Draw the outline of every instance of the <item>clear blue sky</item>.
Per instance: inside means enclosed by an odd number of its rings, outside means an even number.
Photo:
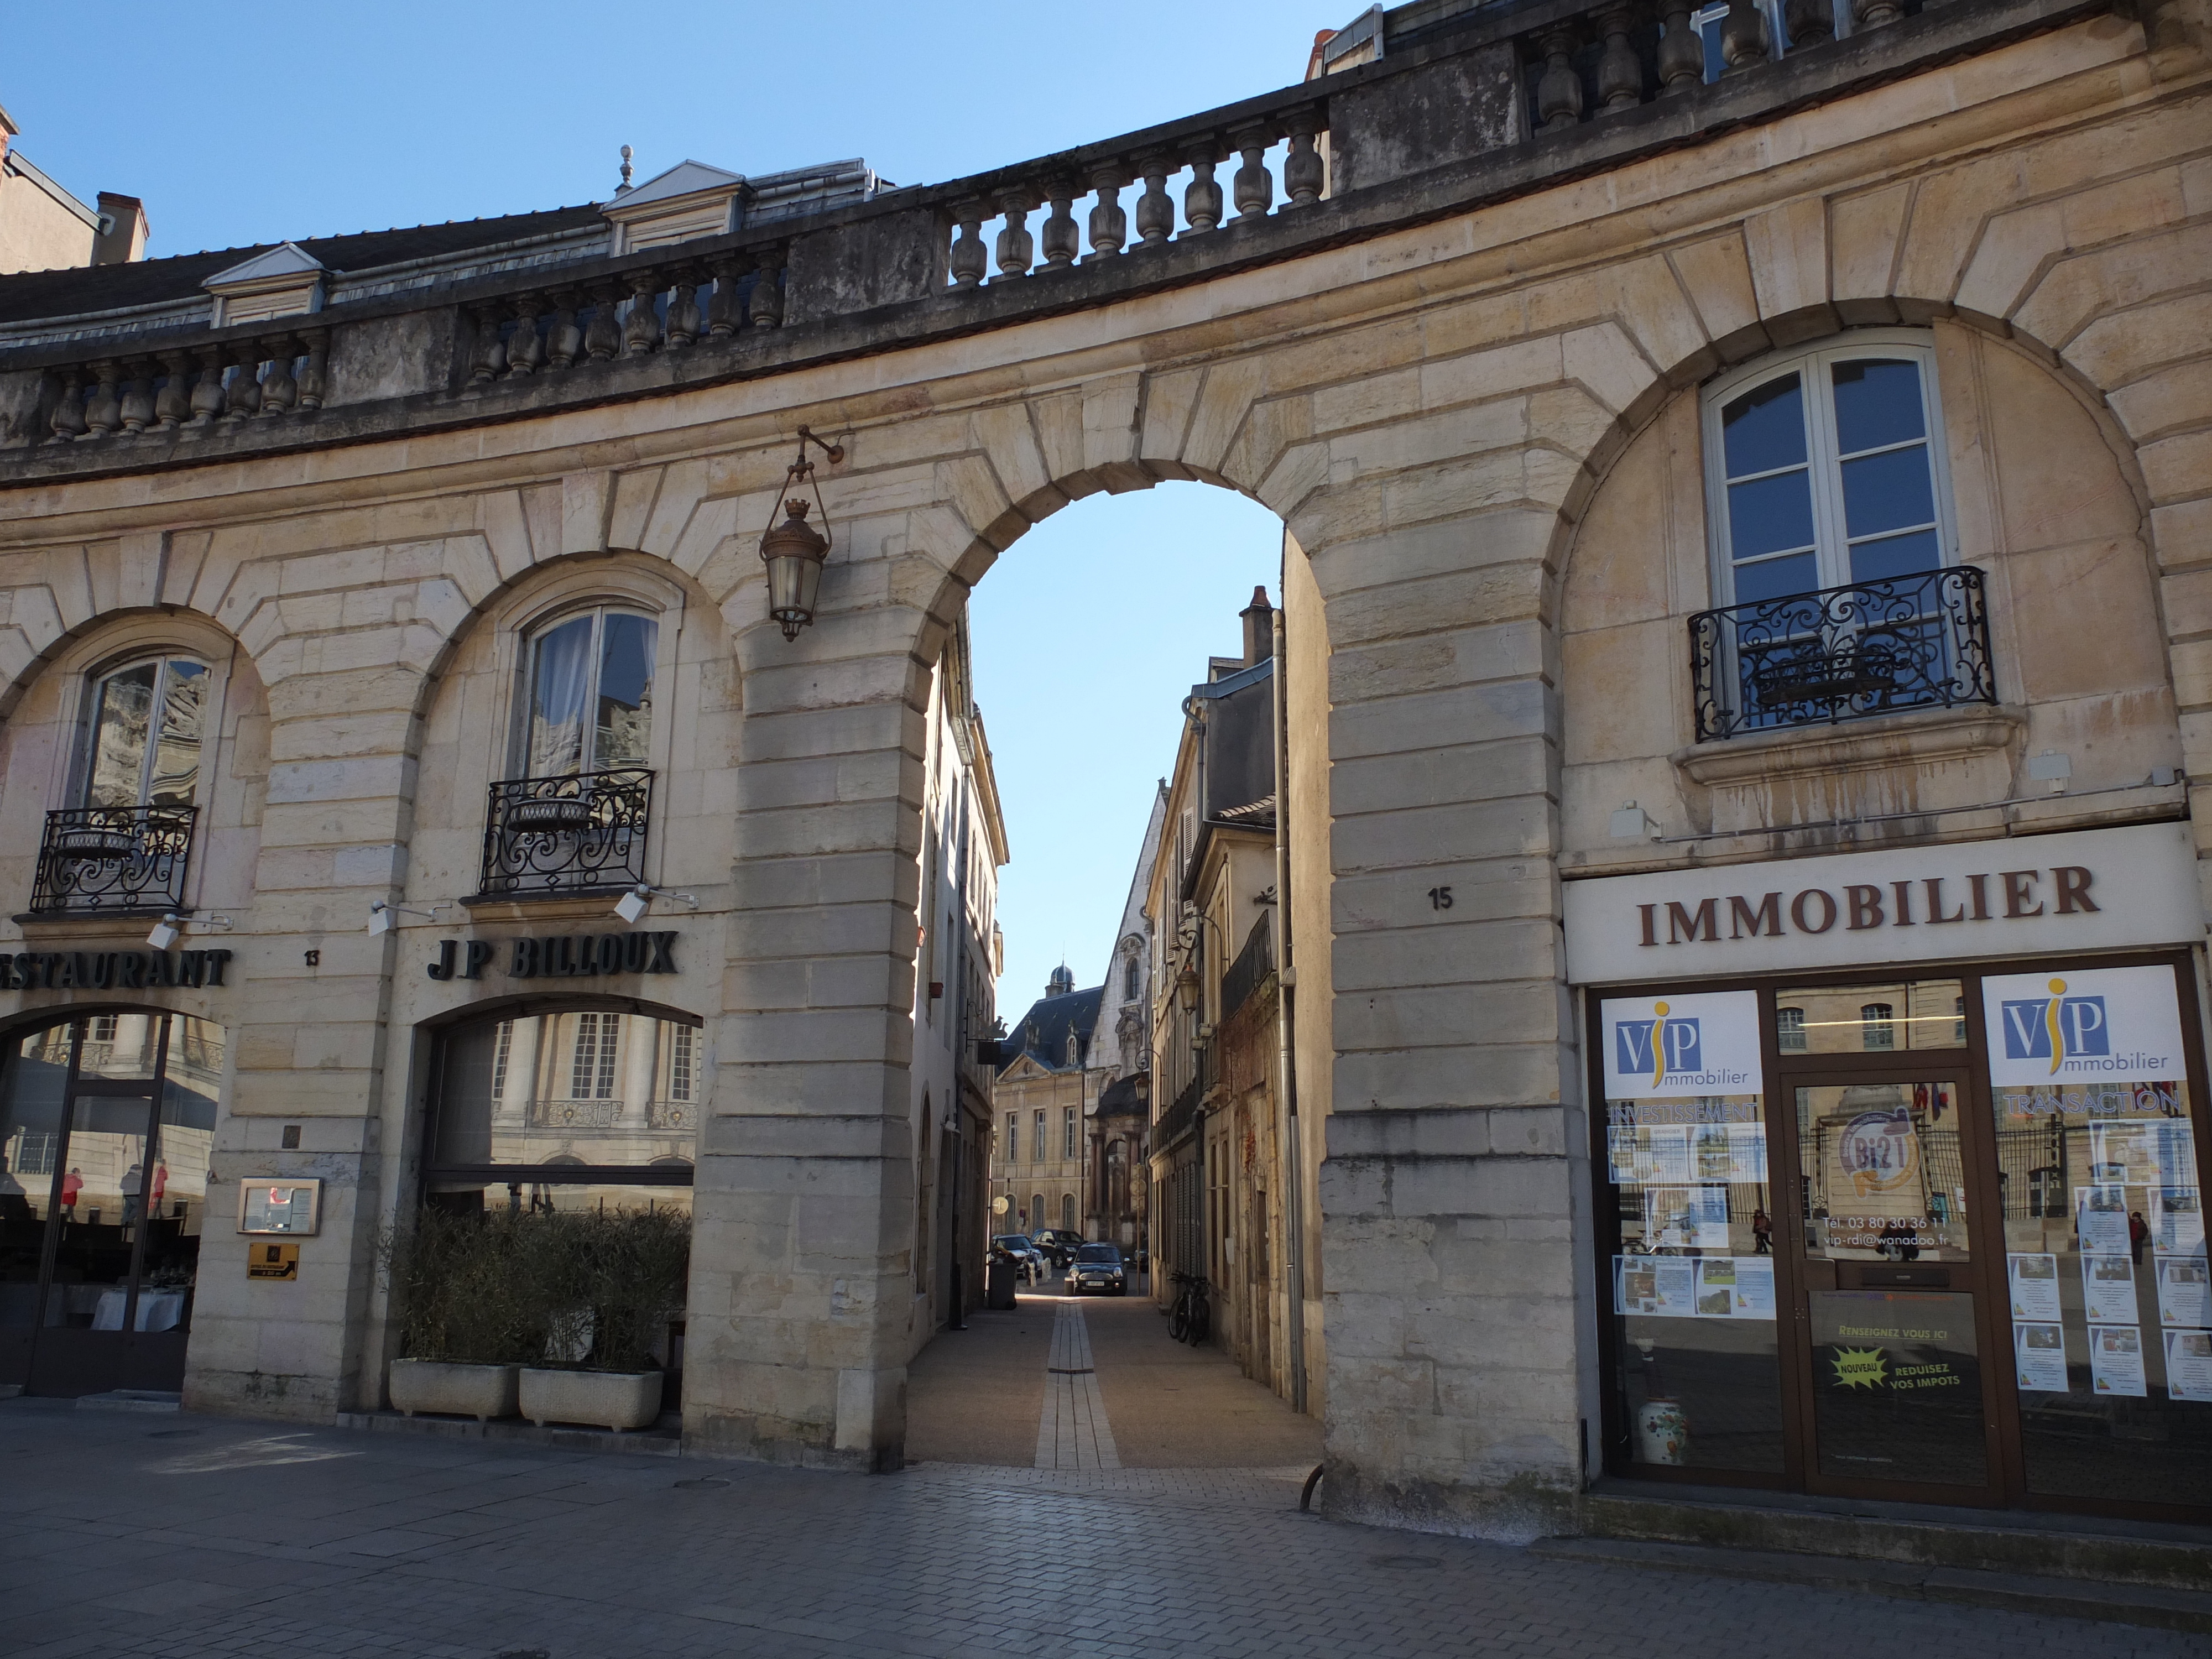
[[[1320,0],[1316,9],[1250,0],[1126,0],[1104,9],[1053,0],[953,5],[749,3],[668,8],[393,0],[377,5],[20,2],[9,9],[0,90],[26,156],[88,202],[101,189],[141,197],[152,222],[151,256],[583,204],[612,193],[622,143],[635,147],[640,180],[687,156],[751,174],[859,155],[899,185],[937,182],[1126,132],[1297,82],[1317,30],[1344,25],[1365,9],[1355,0]],[[1083,985],[1103,971],[1156,779],[1171,766],[1182,699],[1211,654],[1238,650],[1237,616],[1257,582],[1276,590],[1280,526],[1255,502],[1203,485],[1079,501],[1015,544],[979,588],[974,607],[977,690],[997,759],[1017,862],[1003,874],[1008,967],[1000,999],[1011,1023],[1065,954]]]

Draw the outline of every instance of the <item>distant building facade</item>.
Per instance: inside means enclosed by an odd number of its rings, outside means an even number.
[[[1075,989],[1072,974],[1064,964],[1052,975],[1044,996],[1033,1004],[1000,1043],[1001,1060],[994,1092],[999,1133],[994,1146],[990,1186],[1000,1203],[994,1207],[995,1232],[1029,1232],[1042,1227],[1080,1231],[1085,1222],[1086,1131],[1101,1080],[1090,1062],[1103,988]]]
[[[19,130],[4,108],[0,108],[0,275],[143,260],[150,226],[140,199],[105,191],[99,193],[96,206],[87,204],[30,161],[15,145]]]

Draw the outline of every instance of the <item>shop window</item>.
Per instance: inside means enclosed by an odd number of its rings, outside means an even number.
[[[1778,1047],[1782,1052],[1804,1052],[1807,1048],[1804,1009],[1799,1007],[1784,1006],[1777,1009],[1777,1026]]]
[[[1868,1050],[1888,1050],[1896,1048],[1894,1010],[1892,1005],[1881,1001],[1863,1005],[1860,1010],[1863,1047]]]
[[[442,1042],[429,1163],[439,1182],[449,1177],[473,1188],[491,1175],[512,1169],[564,1170],[547,1180],[606,1184],[614,1172],[658,1170],[650,1180],[688,1179],[696,1121],[690,1084],[682,1097],[668,1087],[682,1054],[688,1076],[696,1077],[698,1030],[682,1022],[586,1008],[473,1023],[447,1032]]]

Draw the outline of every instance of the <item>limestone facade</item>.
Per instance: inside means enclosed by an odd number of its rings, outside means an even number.
[[[600,907],[478,906],[368,934],[373,902],[423,910],[471,896],[522,627],[568,602],[650,607],[664,622],[651,886],[690,894],[674,975],[613,994],[699,1021],[713,1091],[698,1127],[684,1418],[699,1450],[881,1468],[898,1459],[914,1300],[913,1058],[931,676],[972,587],[1029,526],[1076,495],[1190,477],[1251,493],[1285,520],[1297,1046],[1325,1152],[1315,1186],[1332,1510],[1512,1537],[1573,1525],[1605,1455],[1585,1027],[1562,935],[1562,878],[1832,849],[1864,834],[1923,842],[2153,818],[2195,827],[2212,562],[2212,385],[2201,362],[2211,163],[2203,8],[2185,0],[2134,9],[1998,2],[1942,7],[1627,109],[1539,125],[1514,97],[1426,159],[1376,137],[1392,87],[1483,87],[1495,58],[1539,71],[1507,9],[1425,46],[1322,78],[1337,193],[1076,266],[1073,235],[1044,223],[1048,269],[1010,228],[1001,282],[969,283],[970,232],[999,208],[892,197],[834,220],[840,246],[932,247],[912,292],[790,248],[785,327],[725,373],[699,343],[598,362],[605,397],[572,402],[552,371],[430,386],[395,310],[350,360],[337,307],[320,426],[281,398],[314,351],[216,343],[281,389],[276,409],[201,434],[98,423],[138,382],[60,341],[0,362],[10,450],[0,459],[6,815],[19,894],[90,672],[133,649],[192,650],[227,668],[189,922],[229,917],[225,986],[148,988],[131,1000],[220,1021],[231,1035],[208,1211],[251,1182],[321,1174],[325,1216],[292,1284],[246,1280],[234,1237],[210,1239],[185,1393],[210,1408],[312,1419],[379,1399],[385,1347],[371,1240],[415,1201],[428,1056],[439,1022],[532,991],[423,975],[431,940],[612,932]],[[1715,762],[1691,742],[1682,623],[1712,600],[1699,388],[1742,363],[1865,330],[1914,331],[1933,353],[1959,556],[1985,567],[1997,702],[1980,714],[1786,732]],[[813,626],[788,644],[766,618],[754,550],[802,421],[846,447],[823,486],[838,525]],[[136,949],[138,921],[9,923],[15,953]],[[100,1000],[40,973],[0,1000],[18,1025]],[[1615,842],[1610,816],[1633,799],[1672,840]],[[448,307],[441,365],[492,336]],[[2063,796],[2027,770],[2045,749],[2072,758]]]

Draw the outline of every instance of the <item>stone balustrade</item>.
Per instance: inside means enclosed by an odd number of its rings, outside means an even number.
[[[326,394],[329,328],[313,326],[133,353],[121,352],[51,371],[52,394],[44,424],[51,441],[74,442],[225,425],[313,412],[321,407]]]
[[[616,400],[930,339],[1287,258],[1627,160],[2112,6],[2115,0],[1509,0],[1454,15],[1378,60],[1184,119],[939,185],[887,190],[866,202],[641,253],[455,279],[434,289],[349,300],[302,317],[220,330],[164,323],[135,334],[96,318],[58,320],[55,337],[0,348],[0,477],[79,475],[224,453],[252,453],[524,416],[571,402]]]

